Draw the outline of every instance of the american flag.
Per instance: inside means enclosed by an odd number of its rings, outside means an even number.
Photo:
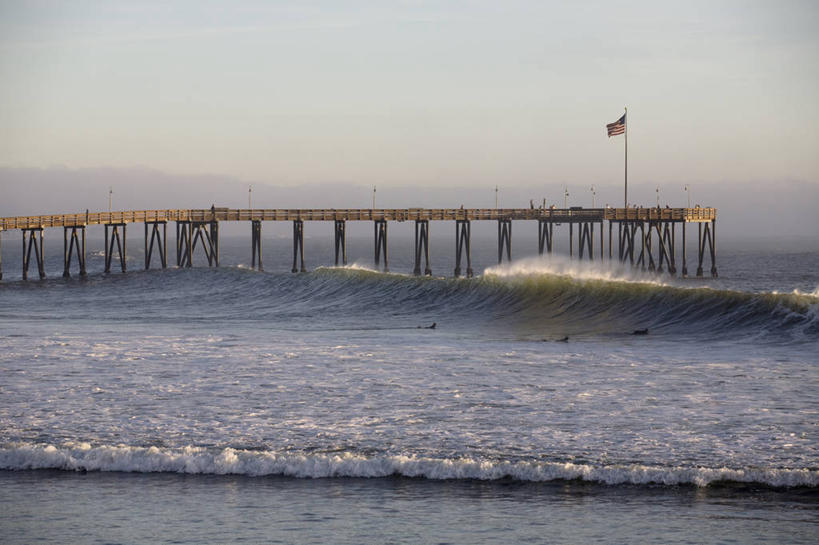
[[[609,138],[610,137],[615,135],[619,135],[624,133],[626,129],[626,113],[621,118],[614,122],[606,125],[607,130]]]

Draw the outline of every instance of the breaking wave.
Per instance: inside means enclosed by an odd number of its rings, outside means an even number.
[[[687,334],[775,336],[780,338],[784,332],[786,340],[816,340],[819,333],[819,292],[755,293],[707,287],[690,287],[662,281],[656,275],[642,273],[630,268],[583,264],[564,259],[548,260],[533,259],[487,269],[484,282],[499,284],[522,298],[536,301],[546,317],[556,312],[571,317],[581,317],[585,323],[623,323],[668,333],[683,332]]]
[[[614,485],[631,484],[693,485],[703,487],[713,484],[730,482],[756,484],[774,487],[819,487],[819,469],[669,467],[642,465],[600,465],[539,461],[498,461],[463,458],[448,459],[399,455],[365,456],[352,453],[299,453],[195,447],[172,448],[119,446],[92,446],[87,443],[68,443],[62,446],[22,443],[0,447],[0,469],[11,470],[53,469],[71,471],[133,472],[142,473],[166,472],[170,473],[291,477],[298,478],[378,478],[396,476],[434,480],[496,480],[507,479],[532,482],[576,480]]]
[[[386,300],[408,313],[446,316],[456,311],[459,320],[483,322],[486,327],[512,329],[522,335],[548,332],[589,335],[630,333],[636,329],[649,329],[654,333],[731,337],[766,337],[776,340],[816,340],[819,335],[819,296],[813,293],[755,293],[700,287],[690,287],[661,282],[656,276],[605,265],[578,264],[567,259],[531,259],[487,269],[484,275],[474,279],[416,278],[403,275],[383,274],[357,267],[319,269],[289,294],[297,301],[322,301],[324,311],[346,313],[352,308],[377,309]]]
[[[568,259],[524,259],[509,265],[488,268],[482,276],[473,279],[429,278],[375,272],[361,265],[319,268],[309,274],[261,273],[243,268],[199,269],[178,269],[131,274],[126,277],[95,277],[84,283],[59,283],[59,289],[43,293],[41,306],[8,304],[8,309],[26,308],[30,318],[53,319],[50,299],[63,290],[83,290],[82,296],[74,298],[64,317],[82,319],[89,315],[112,320],[134,320],[133,309],[138,308],[153,321],[210,320],[213,312],[225,320],[262,320],[274,327],[314,328],[315,316],[355,327],[373,327],[374,322],[385,327],[420,325],[432,321],[475,330],[504,329],[520,336],[625,334],[641,328],[659,334],[728,338],[753,337],[787,342],[819,339],[819,292],[757,293],[678,284],[619,265],[579,263]],[[17,292],[24,298],[29,285],[6,286],[10,298]],[[18,317],[1,309],[0,317]]]

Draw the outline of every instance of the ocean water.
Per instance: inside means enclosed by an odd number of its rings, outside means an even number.
[[[720,249],[718,279],[672,279],[610,264],[529,255],[517,245],[514,263],[497,266],[494,237],[473,232],[475,279],[452,279],[453,243],[433,240],[433,278],[412,278],[412,240],[395,236],[390,245],[390,274],[373,270],[371,239],[351,239],[349,267],[331,267],[331,237],[307,240],[309,274],[289,274],[293,254],[288,238],[265,239],[265,273],[249,269],[249,237],[224,240],[220,268],[197,267],[142,271],[141,243],[129,242],[129,273],[102,274],[101,243],[89,238],[89,277],[61,279],[61,248],[49,248],[46,281],[20,281],[19,254],[5,233],[0,303],[0,530],[3,543],[225,543],[545,543],[816,543],[819,523],[819,252]]]

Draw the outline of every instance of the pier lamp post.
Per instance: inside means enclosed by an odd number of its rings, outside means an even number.
[[[495,207],[497,210],[499,206],[498,203],[498,187],[496,184],[495,191]]]
[[[252,209],[252,184],[249,185],[248,194],[248,208],[251,209]]]
[[[564,186],[564,209],[568,208],[567,207],[567,201],[569,194],[567,186]]]
[[[596,202],[595,198],[596,196],[596,190],[594,185],[593,184],[590,188],[590,190],[592,194],[592,208],[595,208]]]
[[[112,195],[113,191],[112,190],[112,186],[109,186],[109,214],[111,213],[112,209]]]
[[[659,186],[657,186],[656,189],[656,198],[657,206],[659,209],[660,205],[659,190]]]
[[[684,189],[687,195],[688,208],[691,208],[690,199],[690,188],[688,184],[687,183],[684,187]]]
[[[376,187],[374,184],[373,188],[372,203],[372,208],[375,209],[376,205]]]

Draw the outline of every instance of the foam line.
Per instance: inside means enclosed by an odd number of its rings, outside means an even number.
[[[578,480],[612,485],[631,484],[695,485],[701,487],[717,482],[753,483],[776,487],[819,487],[819,469],[668,467],[645,465],[601,465],[530,461],[511,462],[460,458],[450,459],[399,455],[365,456],[353,453],[311,453],[307,454],[244,450],[231,448],[217,449],[190,446],[179,448],[116,446],[95,446],[85,443],[69,443],[59,446],[45,444],[18,443],[0,446],[0,470],[57,469],[71,471],[111,471],[144,473],[163,472],[198,474],[263,476],[273,475],[300,478],[376,478],[398,476],[436,480],[488,480],[509,479],[534,482],[561,480]]]

